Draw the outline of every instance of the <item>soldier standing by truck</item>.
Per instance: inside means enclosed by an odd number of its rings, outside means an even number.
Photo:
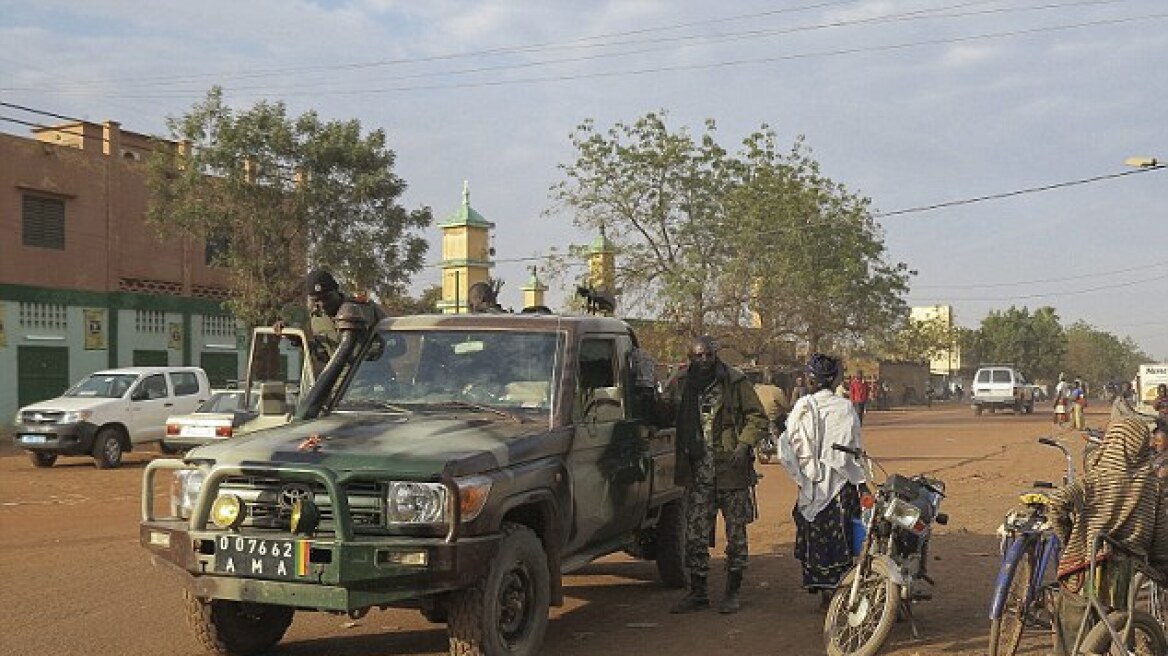
[[[740,371],[722,362],[716,355],[716,345],[710,336],[695,339],[688,350],[688,369],[677,378],[673,392],[677,407],[677,483],[686,487],[685,563],[689,580],[689,592],[669,612],[686,613],[708,608],[710,604],[707,587],[710,547],[718,511],[722,512],[727,534],[726,556],[727,570],[726,594],[719,608],[720,613],[736,613],[740,607],[739,594],[748,557],[746,525],[757,517],[752,491],[756,480],[751,449],[767,432],[767,416],[749,379]]]

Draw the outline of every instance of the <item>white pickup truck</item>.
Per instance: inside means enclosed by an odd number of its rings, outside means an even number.
[[[51,467],[60,455],[91,456],[100,469],[120,466],[123,454],[141,444],[161,442],[164,434],[167,417],[174,414],[191,412],[210,396],[208,377],[200,367],[156,367],[129,367],[99,371],[87,376],[59,397],[20,408],[13,429],[15,445],[28,451],[33,464],[38,467]]]

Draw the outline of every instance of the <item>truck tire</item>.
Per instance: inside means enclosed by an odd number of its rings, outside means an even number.
[[[94,441],[92,455],[98,468],[103,469],[116,468],[121,464],[123,453],[123,447],[118,430],[111,428],[103,428],[97,432]]]
[[[55,453],[35,451],[30,451],[28,455],[30,460],[35,467],[40,468],[45,468],[52,467],[58,457]]]
[[[188,591],[184,591],[184,603],[188,625],[192,628],[199,643],[209,652],[218,656],[251,656],[265,652],[273,646],[282,638],[293,619],[295,609],[267,604],[224,600],[207,600],[196,597]]]
[[[662,506],[655,532],[655,559],[659,578],[667,588],[684,588],[687,583],[687,571],[684,564],[685,536],[685,508],[683,499],[677,499]]]
[[[983,412],[983,407],[979,404],[975,404],[973,407],[974,412],[975,416],[981,416]]]
[[[550,599],[550,579],[546,556],[539,538],[530,528],[520,524],[505,522],[502,527],[503,538],[485,573],[470,587],[451,594],[448,627],[450,654],[454,656],[536,656],[540,651],[547,627]]]

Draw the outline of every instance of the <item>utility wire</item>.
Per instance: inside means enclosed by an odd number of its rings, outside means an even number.
[[[599,71],[586,73],[420,85],[406,85],[375,88],[371,87],[335,89],[327,92],[336,95],[360,95],[412,91],[478,88],[602,78],[709,69],[814,58],[888,51],[919,47],[1019,36],[1168,18],[1168,13],[1150,14],[1000,32],[990,32],[964,36],[885,45],[800,53],[769,57],[725,60],[698,64],[684,64],[615,71]],[[461,71],[403,76],[399,79],[434,76],[447,77],[453,74],[522,68],[548,64],[536,62],[494,68],[486,67]],[[192,91],[188,89],[175,89],[151,94],[118,94],[123,98],[151,99],[189,95]],[[321,88],[304,89],[304,81],[296,80],[296,89],[282,92],[284,96],[322,95]],[[68,90],[53,91],[60,94],[89,94],[71,84]],[[232,92],[272,89],[267,87],[226,87]],[[592,56],[549,63],[563,63],[596,57]],[[31,89],[0,89],[0,91],[27,90]],[[1092,0],[1096,2],[1122,1],[1118,0]],[[45,92],[43,86],[35,90]]]
[[[1161,168],[1163,166],[1153,166],[1133,170],[1056,183],[1007,192],[939,203],[929,205],[876,213],[871,216],[875,218],[883,218],[971,204],[987,201],[1075,186],[1142,173]]]

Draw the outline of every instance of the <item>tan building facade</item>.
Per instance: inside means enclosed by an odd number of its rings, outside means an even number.
[[[172,147],[140,134],[122,131],[117,123],[73,122],[35,130],[32,137],[0,134],[0,369],[12,375],[0,377],[0,416],[10,416],[19,405],[55,395],[86,374],[103,368],[140,364],[203,365],[219,384],[238,377],[241,341],[235,321],[220,305],[228,295],[226,273],[207,264],[206,244],[201,240],[160,240],[144,220],[147,208],[146,161],[155,147]]]

